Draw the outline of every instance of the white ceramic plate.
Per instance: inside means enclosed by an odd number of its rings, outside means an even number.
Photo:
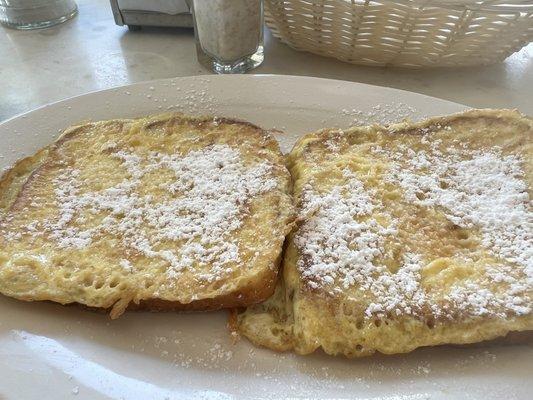
[[[0,399],[159,399],[326,398],[389,399],[527,399],[533,392],[533,348],[529,345],[426,348],[406,355],[348,360],[319,354],[303,357],[255,348],[244,339],[233,346],[226,328],[226,313],[193,314],[129,312],[112,322],[107,316],[77,308],[45,303],[26,303],[0,297]],[[346,127],[355,122],[385,122],[461,111],[465,106],[409,92],[360,84],[314,78],[279,76],[210,76],[153,81],[92,93],[48,105],[0,124],[0,168],[11,165],[14,161],[53,141],[62,128],[79,121],[138,116],[170,109],[194,113],[209,113],[246,119],[267,128],[284,130],[286,134],[277,133],[284,150],[288,150],[297,136],[319,128],[333,126]]]

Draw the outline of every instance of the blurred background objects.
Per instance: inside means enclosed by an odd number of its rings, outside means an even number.
[[[88,92],[143,81],[162,78],[208,74],[213,72],[198,62],[196,44],[192,27],[192,17],[187,8],[182,16],[189,19],[188,27],[154,27],[142,24],[139,31],[129,31],[125,20],[118,26],[109,0],[77,0],[79,14],[68,22],[45,29],[23,31],[0,26],[0,78],[2,82],[0,93],[0,121],[51,102]],[[346,80],[413,91],[479,108],[489,107],[516,108],[533,116],[533,103],[530,96],[533,91],[533,44],[527,45],[501,62],[486,66],[415,69],[355,65],[332,58],[296,50],[274,37],[269,28],[264,29],[264,62],[252,72],[262,74],[301,75]],[[133,15],[135,10],[121,10],[122,16]],[[533,33],[533,18],[529,18],[529,29]],[[138,16],[152,12],[136,10]]]

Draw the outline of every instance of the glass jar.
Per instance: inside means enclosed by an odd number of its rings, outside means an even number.
[[[264,58],[263,51],[263,5],[262,0],[193,0],[193,11],[198,61],[216,73],[243,73],[261,64]]]
[[[77,6],[74,0],[0,0],[0,23],[11,28],[22,29],[33,29],[49,27],[63,22],[73,17],[77,14]]]

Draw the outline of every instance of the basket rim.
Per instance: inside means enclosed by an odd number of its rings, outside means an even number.
[[[401,5],[424,8],[465,8],[475,11],[525,12],[529,12],[533,11],[533,2],[530,0],[367,0],[335,0],[337,1],[361,6],[367,3],[380,3],[386,5]],[[270,4],[277,3],[281,6],[285,3],[305,2],[310,4],[325,3],[332,3],[332,0],[266,0]]]

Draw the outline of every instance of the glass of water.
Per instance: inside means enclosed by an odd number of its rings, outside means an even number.
[[[0,0],[0,23],[11,28],[22,29],[33,29],[49,27],[63,22],[73,17],[77,14],[77,6],[74,0]]]
[[[263,0],[192,0],[198,61],[216,73],[243,73],[261,64],[264,58],[263,51]]]

